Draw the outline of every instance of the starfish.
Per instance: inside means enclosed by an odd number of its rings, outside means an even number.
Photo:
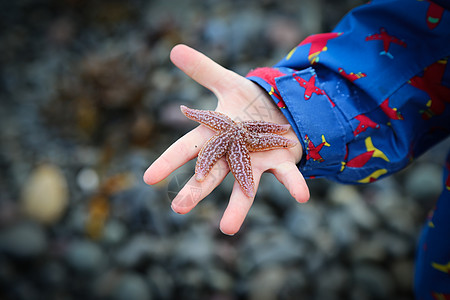
[[[265,151],[280,148],[287,148],[295,146],[296,142],[281,136],[289,130],[290,125],[284,124],[284,125],[262,121],[251,121],[235,122],[229,117],[222,113],[213,111],[191,109],[182,105],[181,110],[186,117],[202,124],[216,132],[202,147],[198,155],[195,170],[195,179],[198,181],[203,181],[209,173],[212,168],[219,159],[225,156],[230,170],[239,184],[245,195],[250,198],[255,195],[255,190],[250,156],[249,152]]]

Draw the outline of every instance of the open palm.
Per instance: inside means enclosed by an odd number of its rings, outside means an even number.
[[[184,45],[177,45],[172,50],[170,56],[173,63],[190,77],[213,92],[218,100],[216,111],[222,112],[235,120],[243,121],[250,120],[262,120],[282,124],[288,124],[287,120],[274,104],[265,91],[249,80],[219,65],[204,55]],[[302,155],[301,145],[294,131],[290,129],[284,136],[297,142],[297,146],[287,149],[279,149],[262,152],[250,153],[256,190],[262,174],[267,171],[273,173],[276,177],[289,191],[298,202],[306,202],[309,198],[309,191],[304,179],[296,165],[300,160]],[[155,184],[164,179],[181,166],[197,156],[202,146],[215,132],[201,125],[185,135],[169,147],[147,170],[144,175],[144,181],[148,184]],[[214,166],[207,177],[201,182],[192,177],[173,200],[172,208],[175,212],[183,214],[188,212],[193,208],[215,188],[221,183],[228,173],[229,169],[225,158],[221,158]],[[235,234],[241,226],[252,204],[254,199],[246,196],[236,181],[235,181],[229,203],[220,222],[220,231],[230,235]],[[199,193],[191,193],[192,188],[196,189]]]

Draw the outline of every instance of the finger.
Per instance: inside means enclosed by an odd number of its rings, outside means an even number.
[[[172,201],[172,208],[175,212],[180,214],[184,214],[188,212],[194,208],[197,204],[214,190],[225,178],[229,171],[228,166],[225,160],[221,159],[215,164],[213,168],[208,175],[203,181],[197,181],[193,175],[189,180]]]
[[[186,134],[173,144],[155,161],[151,165],[144,173],[144,181],[148,184],[152,185],[157,183],[164,179],[175,170],[192,159],[195,158],[203,145],[211,135],[212,131],[203,126],[199,126]]]
[[[177,45],[171,50],[170,57],[171,61],[180,69],[190,77],[197,82],[212,91],[217,95],[226,87],[225,80],[229,80],[230,76],[234,78],[234,73],[221,66],[203,54],[185,45]]]
[[[220,230],[225,234],[229,235],[233,235],[237,233],[241,227],[254,201],[254,197],[250,198],[246,196],[237,181],[235,181],[229,203],[224,213],[220,223]],[[255,189],[257,191],[262,172],[258,172],[253,174],[255,183]]]
[[[286,161],[278,165],[273,169],[271,171],[282,184],[287,188],[290,193],[298,202],[303,203],[308,201],[310,196],[309,190],[305,180],[303,176],[300,172],[298,168],[294,163]]]

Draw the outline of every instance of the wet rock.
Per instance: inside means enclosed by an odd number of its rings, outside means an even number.
[[[359,240],[354,244],[352,245],[351,250],[351,258],[357,263],[362,261],[366,261],[381,262],[387,258],[387,252],[384,244],[377,239],[372,237],[367,237]]]
[[[32,258],[43,253],[47,246],[48,239],[42,227],[38,224],[27,222],[22,222],[0,230],[0,252],[6,253],[18,258]]]
[[[162,267],[154,266],[148,270],[147,274],[147,278],[150,284],[151,289],[154,293],[156,299],[173,299],[175,284],[173,276]]]
[[[75,270],[82,273],[96,273],[100,271],[104,266],[106,262],[105,254],[103,253],[101,248],[95,243],[85,240],[74,240],[69,246],[65,257],[68,264],[71,267]]]
[[[245,274],[259,268],[263,268],[270,265],[274,265],[282,263],[291,264],[302,262],[306,253],[305,245],[297,241],[276,226],[271,226],[273,227],[263,230],[256,230],[249,233],[241,251],[242,251],[241,257],[239,259],[241,271]]]
[[[166,257],[164,256],[168,254],[167,244],[164,240],[160,240],[143,233],[133,235],[115,254],[115,259],[118,265],[127,268],[132,268],[140,266],[140,264],[144,263],[148,263],[148,261],[153,259]]]
[[[405,258],[411,256],[415,252],[416,244],[416,238],[410,238],[406,236],[385,230],[377,230],[373,236],[373,240],[377,242],[387,253],[389,255],[395,258],[401,258],[401,257]]]
[[[346,290],[351,283],[349,271],[343,266],[338,264],[332,264],[326,268],[326,271],[322,273],[320,277],[317,278],[316,283],[316,289],[318,293],[322,294],[322,296],[316,298],[321,299],[327,299],[333,295],[337,295],[341,292]]]
[[[408,260],[397,260],[399,261],[394,261],[391,267],[391,271],[399,288],[406,292],[411,292],[413,288],[413,283],[414,265],[412,261]]]
[[[248,298],[254,300],[260,300],[279,299],[283,296],[286,296],[282,299],[296,299],[303,298],[302,295],[306,286],[306,280],[299,270],[294,271],[293,273],[291,269],[279,265],[259,269],[249,277],[248,288]],[[289,294],[293,292],[294,294]]]
[[[49,164],[43,164],[32,171],[29,179],[22,192],[21,207],[25,214],[26,214],[35,220],[47,224],[51,224],[59,220],[64,213],[68,203],[68,194],[67,183],[65,178],[61,171],[57,166]]]
[[[150,300],[153,298],[150,290],[148,285],[144,279],[139,275],[135,273],[127,273],[122,276],[117,284],[117,286],[113,295],[113,300],[126,300],[130,299],[143,300]]]
[[[307,239],[311,239],[314,237],[316,229],[322,226],[325,210],[315,202],[312,198],[308,203],[301,205],[294,205],[287,211],[284,219],[287,227],[292,235],[302,238]]]
[[[214,242],[212,238],[212,229],[204,224],[191,224],[192,227],[181,236],[175,242],[173,255],[175,256],[174,263],[178,265],[191,264],[201,266],[212,262],[215,254]]]
[[[343,207],[348,213],[350,218],[360,227],[366,229],[374,228],[378,225],[380,220],[378,218],[373,212],[372,210],[364,200],[361,195],[358,191],[355,186],[347,185],[342,185],[334,184],[328,192],[330,198],[332,202]]]
[[[77,177],[77,181],[78,185],[82,190],[87,192],[91,192],[97,189],[99,185],[99,178],[97,172],[91,168],[84,168],[78,173]]]
[[[415,165],[407,175],[406,180],[405,186],[406,190],[410,196],[416,199],[435,199],[441,193],[442,189],[442,167],[437,165],[431,164],[422,163],[422,164]]]
[[[56,261],[49,261],[45,263],[42,267],[39,274],[40,276],[39,280],[44,284],[49,287],[55,288],[59,288],[63,287],[67,279],[68,273],[64,265],[60,262],[55,260]]]
[[[336,239],[336,243],[341,246],[350,244],[355,242],[359,238],[359,233],[355,223],[350,216],[348,212],[344,209],[334,209],[329,211],[327,215],[327,225],[328,225],[332,235]]]
[[[387,270],[381,268],[374,265],[366,264],[357,264],[354,268],[352,281],[354,284],[353,286],[365,290],[370,297],[370,299],[391,299],[395,288],[394,281],[391,274],[387,272]]]
[[[250,225],[254,226],[271,226],[275,224],[277,220],[276,217],[270,207],[261,203],[255,203],[252,207],[248,214],[246,219]]]
[[[102,239],[103,242],[109,245],[116,245],[123,241],[126,236],[128,231],[127,230],[126,226],[121,222],[117,220],[113,219],[112,219],[108,221],[107,221],[103,230]]]

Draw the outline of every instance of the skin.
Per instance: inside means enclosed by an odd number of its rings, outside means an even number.
[[[216,111],[223,113],[236,121],[259,120],[281,124],[288,124],[286,118],[276,107],[269,95],[257,85],[249,80],[221,66],[203,54],[185,45],[177,45],[172,50],[170,54],[171,61],[188,76],[214,93],[218,100]],[[259,184],[262,173],[270,171],[286,187],[294,199],[301,203],[308,201],[309,197],[309,190],[303,177],[296,165],[300,161],[303,152],[301,144],[293,130],[289,129],[283,136],[297,142],[296,146],[286,149],[278,149],[262,152],[254,152],[250,154],[256,191]],[[214,131],[204,126],[200,125],[182,137],[169,147],[144,173],[144,180],[147,184],[152,185],[162,181],[178,168],[196,157],[202,145],[214,135]],[[172,210],[183,215],[191,210],[216,187],[223,181],[229,171],[226,159],[222,158],[214,166],[207,177],[202,181],[198,181],[193,177],[189,180],[172,202]],[[220,229],[224,234],[233,235],[238,232],[254,200],[254,196],[250,197],[246,196],[236,181],[235,181],[228,205],[220,222]],[[190,193],[194,186],[201,194]],[[261,107],[267,108],[261,114]]]

